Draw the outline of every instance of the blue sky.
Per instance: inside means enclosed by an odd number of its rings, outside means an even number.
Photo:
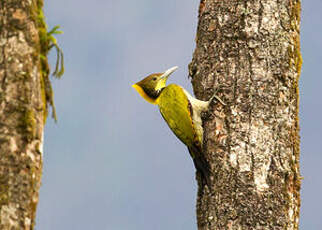
[[[157,230],[172,229],[196,230],[195,210],[196,188],[193,165],[184,146],[174,136],[163,121],[157,108],[143,101],[130,85],[152,72],[158,72],[175,65],[180,67],[170,80],[183,86],[191,92],[191,87],[188,79],[187,66],[191,60],[195,44],[194,40],[196,32],[198,1],[192,0],[177,1],[169,0],[158,1],[144,0],[118,0],[66,1],[65,0],[45,1],[45,12],[49,26],[61,25],[64,34],[57,37],[65,53],[66,72],[62,80],[53,80],[56,106],[59,121],[56,125],[51,119],[46,124],[43,178],[37,215],[36,229],[43,230],[97,229],[102,230]],[[321,118],[322,106],[320,91],[322,80],[319,67],[322,59],[321,0],[303,1],[301,34],[302,52],[304,60],[300,84],[301,102],[300,106],[301,132],[301,173],[304,178],[302,188],[301,229],[321,229],[322,221],[320,208],[322,203],[322,178],[321,180],[322,151],[320,146],[322,125]],[[51,54],[51,61],[56,57]]]

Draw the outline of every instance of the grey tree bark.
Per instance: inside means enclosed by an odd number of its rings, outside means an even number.
[[[214,88],[219,87],[218,95],[227,104],[213,103],[209,112],[203,116],[204,136],[204,156],[211,166],[212,182],[210,189],[199,182],[197,205],[198,230],[257,229],[298,229],[300,200],[299,147],[299,122],[298,118],[299,102],[298,84],[302,61],[300,53],[299,31],[300,17],[300,0],[201,0],[195,50],[189,69],[196,98],[208,100],[214,92]]]
[[[38,192],[41,181],[43,141],[43,130],[47,112],[48,96],[46,90],[48,79],[48,67],[45,50],[43,45],[45,32],[42,10],[42,0],[1,0],[0,5],[0,121],[0,229],[33,229],[38,198]]]

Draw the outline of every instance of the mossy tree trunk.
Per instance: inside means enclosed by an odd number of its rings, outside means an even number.
[[[42,161],[43,131],[46,114],[46,100],[43,78],[48,70],[44,69],[45,58],[40,55],[41,52],[39,32],[39,22],[42,4],[42,1],[37,0],[2,0],[0,3],[0,229],[33,229],[35,218],[36,207],[38,202],[38,192],[41,181]]]
[[[197,221],[199,230],[254,229],[298,229],[300,200],[299,147],[299,124],[298,117],[299,101],[298,84],[302,62],[299,44],[300,0],[247,0],[243,1],[229,0],[201,0],[199,11],[199,21],[196,40],[197,44],[189,69],[195,94],[199,99],[208,100],[216,87],[220,87],[217,94],[227,104],[213,103],[209,112],[203,117],[204,133],[204,156],[211,165],[212,181],[210,188],[199,183],[197,203]]]

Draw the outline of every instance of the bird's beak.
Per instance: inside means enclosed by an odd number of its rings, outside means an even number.
[[[162,78],[167,79],[177,68],[178,70],[178,66],[175,66],[165,71],[160,78]]]

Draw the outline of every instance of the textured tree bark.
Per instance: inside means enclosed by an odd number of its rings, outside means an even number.
[[[38,191],[41,183],[43,132],[44,122],[46,115],[46,98],[43,78],[46,74],[46,69],[43,65],[46,61],[46,57],[41,58],[41,51],[39,31],[39,22],[41,19],[41,13],[42,1],[30,0],[1,0],[0,5],[0,119],[0,229],[33,229],[38,198]]]
[[[208,114],[203,117],[204,133],[204,156],[210,164],[212,175],[210,188],[199,183],[197,203],[197,221],[199,230],[214,229],[298,229],[300,200],[299,147],[299,125],[298,116],[299,102],[298,83],[302,61],[300,53],[299,36],[300,10],[300,0],[201,0],[199,11],[199,22],[197,31],[196,48],[189,69],[195,94],[199,99],[206,100],[213,94],[215,88],[220,86],[218,94],[227,105],[213,103]]]

